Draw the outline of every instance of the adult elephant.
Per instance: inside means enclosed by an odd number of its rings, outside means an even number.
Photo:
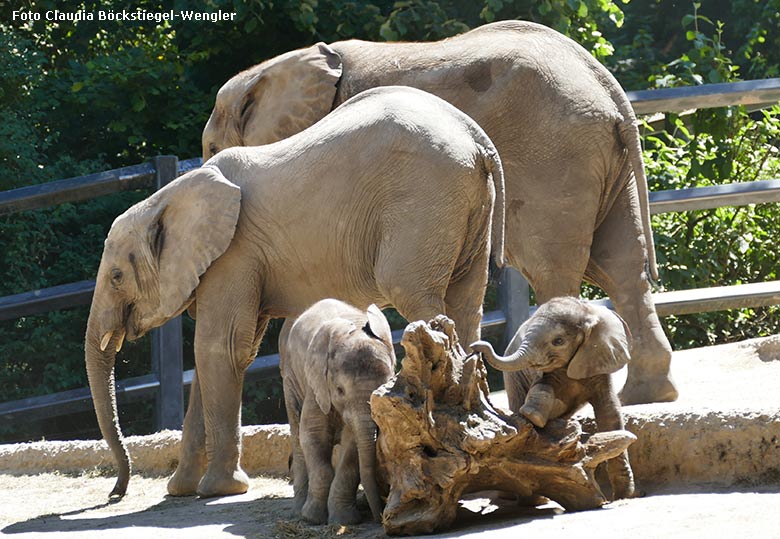
[[[491,253],[503,265],[504,189],[502,170],[495,147],[479,126],[465,114],[431,94],[407,87],[383,87],[361,93],[311,128],[273,145],[226,150],[202,167],[185,174],[117,217],[108,234],[98,272],[85,338],[85,360],[99,427],[118,463],[119,475],[112,496],[125,494],[131,466],[118,423],[114,377],[115,358],[126,336],[131,341],[187,310],[196,320],[194,343],[196,372],[184,423],[179,464],[167,487],[170,494],[213,496],[246,492],[249,480],[239,465],[241,392],[244,372],[254,359],[269,319],[297,316],[323,297],[340,298],[356,306],[394,306],[407,319],[428,320],[445,311],[462,329],[464,343],[477,340]]]
[[[650,277],[657,278],[646,183],[635,116],[624,92],[611,73],[575,42],[545,26],[523,21],[501,21],[436,43],[377,43],[354,40],[316,45],[277,56],[232,77],[218,92],[215,106],[202,135],[203,160],[230,146],[264,144],[283,139],[311,125],[348,98],[368,88],[386,85],[405,85],[423,89],[445,99],[475,119],[494,141],[504,165],[507,194],[507,262],[522,272],[533,287],[540,304],[556,296],[578,295],[583,278],[603,288],[633,333],[633,350],[626,384],[620,395],[624,404],[675,400],[678,394],[670,375],[671,347],[661,327],[651,297]],[[506,382],[513,410],[523,405],[512,374]]]

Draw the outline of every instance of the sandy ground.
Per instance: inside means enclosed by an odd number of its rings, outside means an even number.
[[[497,507],[484,500],[474,500],[450,530],[435,537],[448,538],[560,537],[703,538],[752,537],[764,539],[780,538],[780,474],[735,473],[746,460],[774,471],[780,452],[780,436],[771,437],[767,444],[754,447],[747,438],[760,438],[778,425],[776,418],[780,403],[776,388],[780,373],[780,337],[675,353],[673,368],[682,392],[679,402],[626,408],[641,439],[656,436],[649,425],[657,430],[658,460],[680,459],[677,465],[661,469],[632,456],[638,476],[644,497],[611,503],[598,510],[567,514],[552,504],[541,508],[523,508],[508,504]],[[61,539],[108,537],[122,539],[151,537],[199,539],[252,538],[317,539],[336,537],[367,539],[386,537],[380,525],[371,523],[347,527],[309,526],[301,522],[292,512],[292,488],[283,477],[254,477],[247,495],[212,499],[166,497],[166,477],[134,474],[126,497],[115,503],[107,504],[107,495],[114,483],[113,471],[104,475],[94,472],[79,476],[45,472],[32,475],[0,474],[0,536]],[[711,458],[703,446],[722,435],[730,439],[740,462],[724,459],[724,451]],[[689,477],[719,477],[735,487],[692,481]],[[727,422],[717,429],[697,429],[711,417]],[[0,460],[8,465],[21,447],[9,447]],[[266,441],[255,449],[270,454],[277,444]],[[55,462],[63,456],[45,451],[42,458]],[[697,451],[677,451],[670,438],[685,446]],[[26,470],[20,462],[4,470]],[[162,446],[152,445],[154,453],[164,454]],[[676,417],[688,418],[676,428]],[[745,447],[735,444],[742,436]],[[665,482],[652,487],[650,480]]]
[[[210,499],[165,497],[165,478],[134,477],[132,491],[118,503],[106,504],[106,494],[113,485],[113,478],[86,475],[77,477],[54,474],[40,474],[35,476],[0,475],[0,535],[20,538],[138,538],[142,537],[199,539],[254,538],[316,539],[334,537],[365,539],[386,537],[379,525],[368,523],[357,526],[306,526],[292,514],[292,489],[284,478],[253,478],[249,493],[240,496]],[[578,513],[564,513],[553,505],[532,509],[504,506],[497,509],[478,500],[473,504],[488,514],[478,514],[465,510],[453,529],[435,536],[441,538],[568,537],[697,538],[743,537],[780,538],[777,515],[780,504],[780,485],[765,486],[746,491],[701,487],[650,490],[645,497],[612,503],[600,509]]]

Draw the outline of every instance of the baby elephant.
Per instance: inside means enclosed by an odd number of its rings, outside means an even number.
[[[372,392],[389,379],[394,373],[395,359],[390,328],[382,312],[373,304],[364,312],[338,300],[328,299],[318,302],[294,320],[288,319],[284,324],[279,340],[280,365],[287,411],[292,436],[293,456],[292,468],[295,506],[305,519],[313,523],[355,523],[361,519],[356,506],[357,484],[362,483],[373,517],[380,521],[383,505],[377,488],[375,443],[377,428],[371,417],[369,401]],[[331,464],[333,447],[341,441],[341,452],[334,472]]]
[[[497,356],[489,343],[480,340],[472,345],[472,349],[482,354],[489,364],[502,371],[519,371],[517,393],[525,396],[525,402],[517,411],[541,429],[551,419],[568,418],[588,402],[593,405],[598,431],[623,430],[624,425],[619,402],[612,384],[611,375],[628,362],[630,334],[626,324],[617,314],[604,307],[594,305],[572,297],[559,297],[546,302],[519,329],[507,348],[508,357]],[[630,497],[634,492],[634,483],[627,452],[623,452],[620,456],[606,462],[614,499]]]

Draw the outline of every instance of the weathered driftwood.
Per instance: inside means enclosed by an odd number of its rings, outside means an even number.
[[[513,493],[529,501],[547,497],[570,511],[600,507],[606,500],[592,474],[599,463],[617,455],[636,439],[627,430],[599,433],[582,442],[583,434],[577,421],[556,420],[540,431],[523,417],[496,410],[490,402],[485,367],[477,355],[468,356],[459,345],[453,322],[442,315],[428,324],[417,322],[408,325],[402,340],[406,353],[400,373],[374,393],[371,400],[372,414],[379,427],[378,452],[380,466],[389,484],[389,493],[382,523],[388,534],[420,534],[448,528],[455,518],[459,499],[465,494],[485,490],[499,490]]]

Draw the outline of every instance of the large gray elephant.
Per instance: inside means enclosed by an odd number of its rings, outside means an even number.
[[[337,297],[357,306],[393,306],[407,319],[430,319],[443,312],[455,320],[466,339],[477,339],[491,251],[501,264],[503,233],[503,177],[500,162],[491,141],[473,120],[441,99],[413,88],[385,87],[364,92],[309,129],[274,145],[226,150],[118,216],[106,239],[89,317],[85,345],[87,371],[100,428],[117,461],[120,473],[112,495],[124,495],[129,478],[130,462],[118,424],[113,371],[116,355],[125,337],[133,340],[188,309],[195,319],[195,375],[185,418],[180,463],[167,488],[172,495],[200,494],[206,496],[245,492],[249,483],[239,465],[241,391],[244,371],[254,358],[270,318],[296,316],[323,297]]]
[[[397,84],[421,88],[446,100],[475,119],[492,138],[501,156],[507,181],[507,262],[522,272],[531,284],[540,304],[556,296],[579,295],[582,277],[604,289],[631,329],[634,338],[633,357],[621,398],[625,404],[675,400],[678,394],[670,375],[671,347],[661,327],[652,299],[649,277],[657,278],[646,183],[636,119],[629,101],[616,79],[581,46],[550,28],[528,22],[503,20],[436,43],[377,43],[354,40],[316,45],[274,57],[231,78],[217,93],[216,103],[202,136],[204,160],[231,146],[264,144],[285,138],[316,122],[343,101],[368,88]],[[514,409],[522,404],[513,386],[518,382],[510,375],[506,383]]]
[[[317,524],[326,522],[348,524],[361,521],[356,504],[357,484],[362,483],[374,520],[379,521],[383,507],[376,478],[376,444],[377,428],[372,418],[369,403],[372,392],[392,377],[395,367],[395,357],[390,326],[381,311],[373,304],[363,311],[336,299],[325,299],[313,305],[297,318],[286,320],[279,338],[280,368],[283,380],[286,409],[291,430],[292,460],[295,506],[306,520]],[[334,470],[331,463],[334,444],[340,442],[341,450]]]
[[[592,404],[598,430],[605,432],[624,429],[624,423],[618,399],[610,375],[626,365],[630,354],[630,332],[622,319],[605,307],[591,304],[574,297],[559,297],[544,303],[519,329],[508,346],[505,357],[496,355],[488,342],[482,340],[471,345],[473,350],[482,354],[489,364],[502,371],[516,372],[520,382],[520,395],[525,399],[518,412],[538,427],[543,428],[548,421],[557,418],[568,418],[588,403]],[[614,499],[631,497],[634,493],[634,481],[627,450],[606,462]]]

